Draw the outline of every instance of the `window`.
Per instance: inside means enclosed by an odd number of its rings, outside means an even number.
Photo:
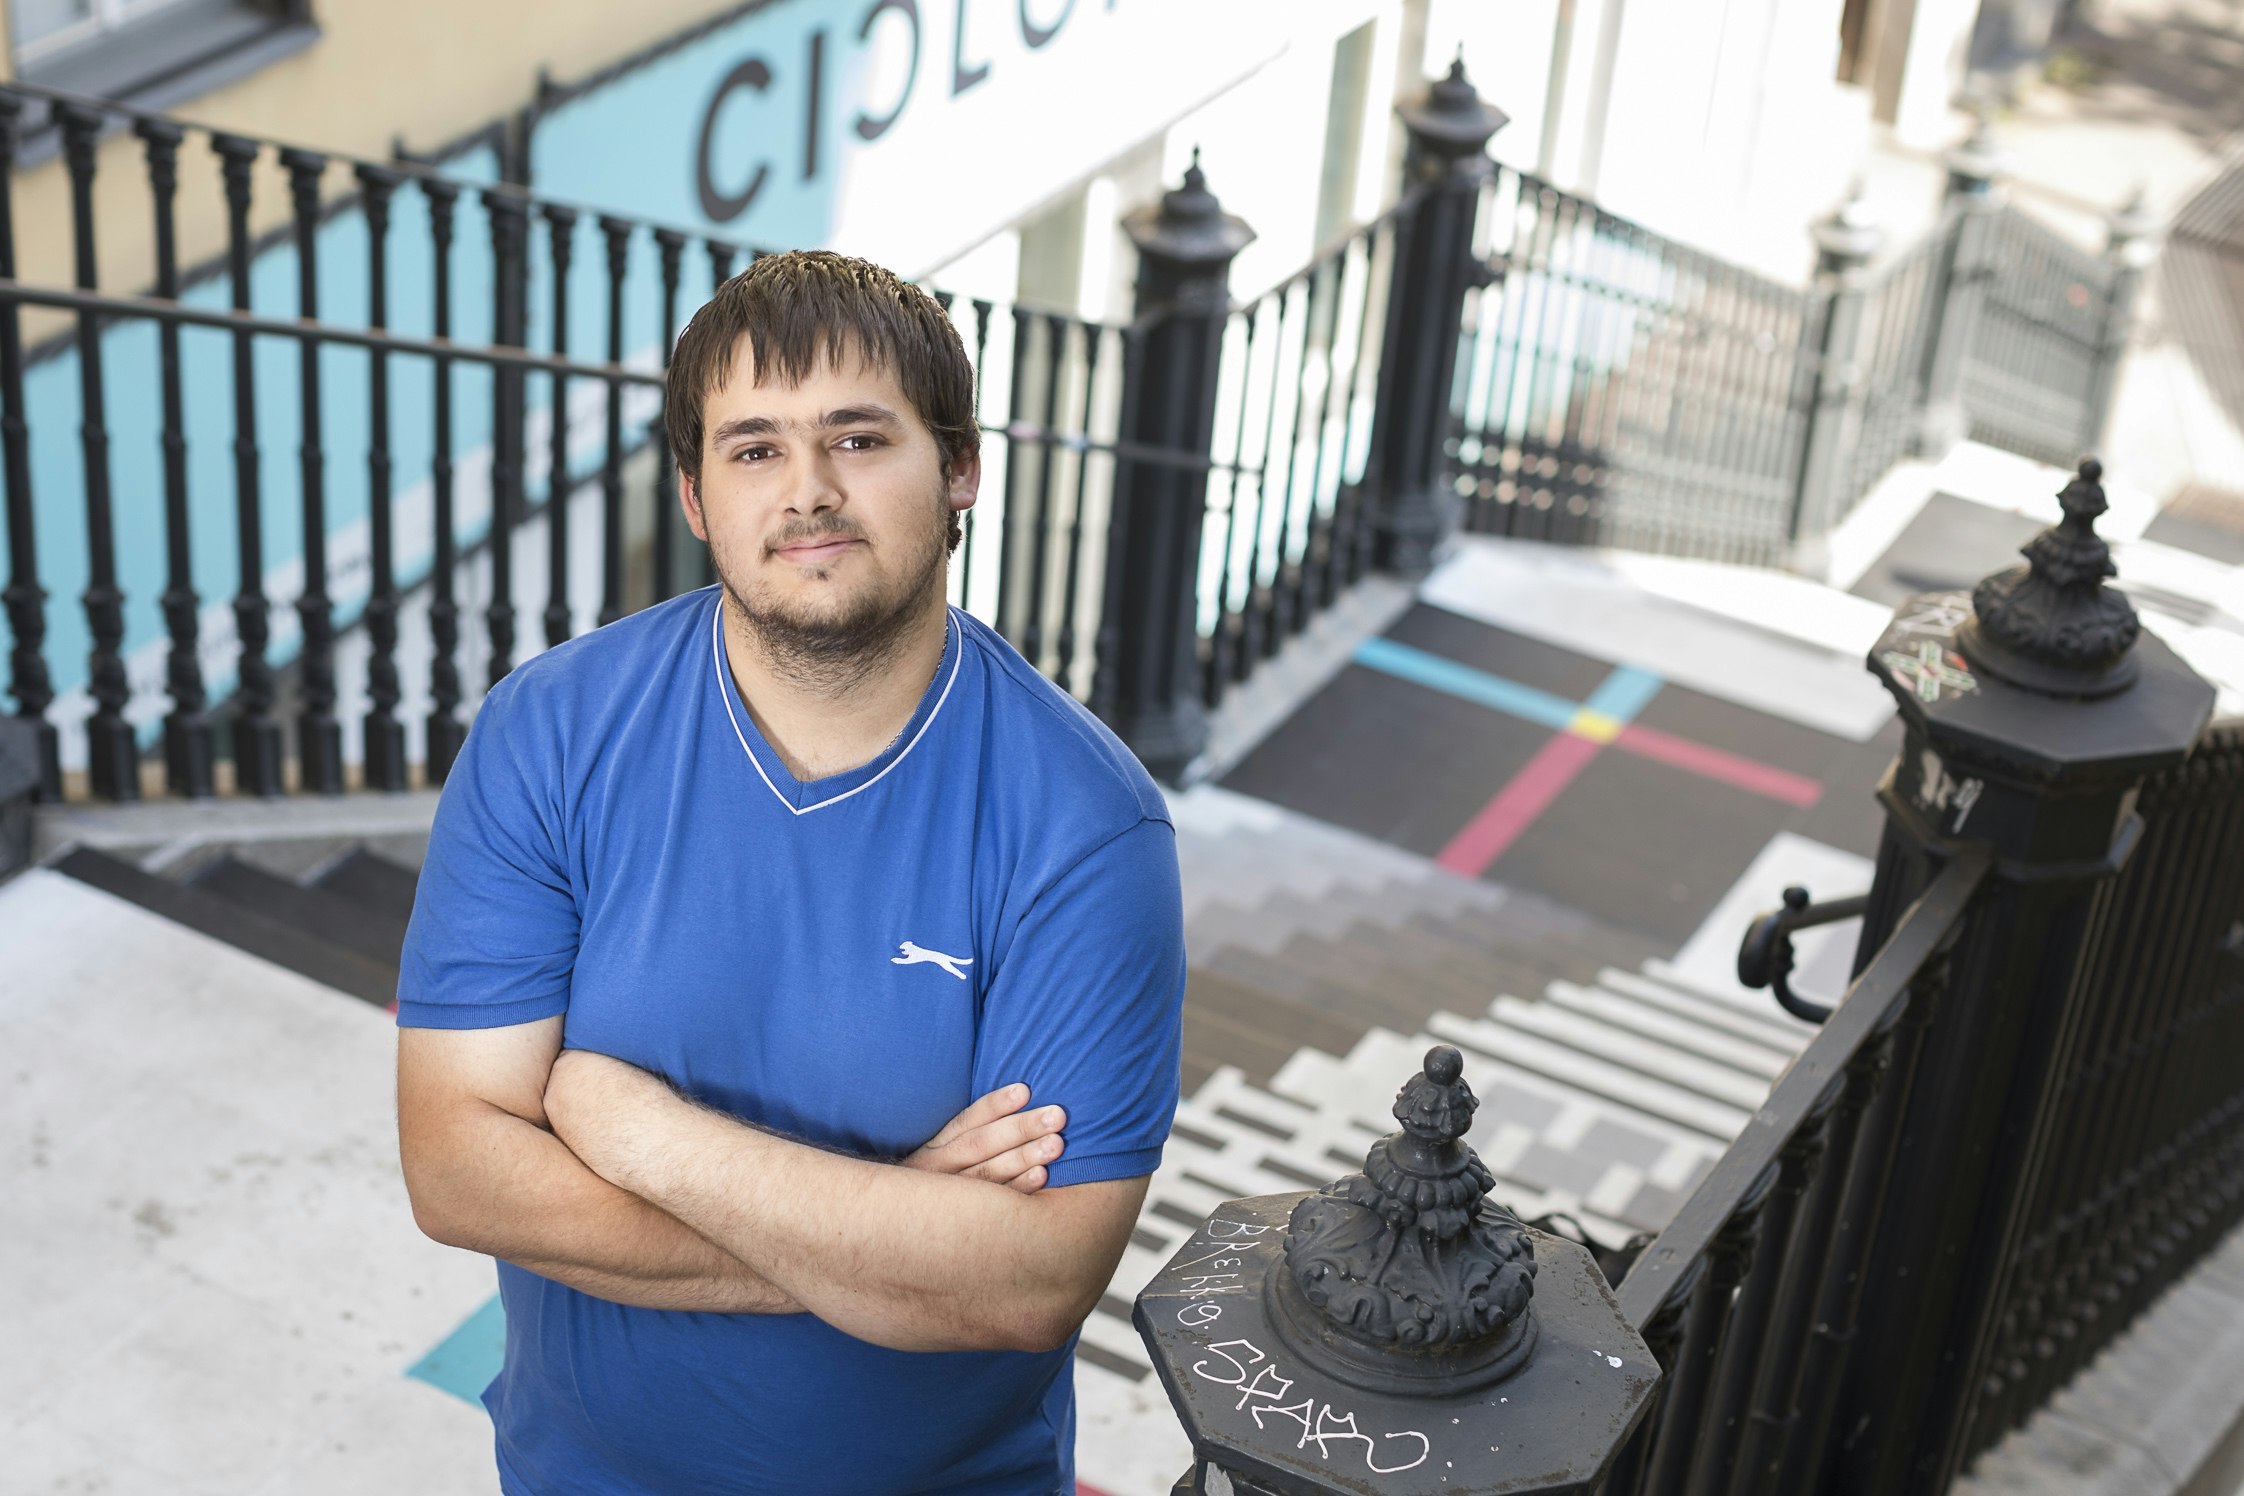
[[[237,80],[312,43],[320,34],[309,13],[309,0],[8,0],[16,78],[25,83],[156,110],[169,108]],[[27,112],[17,162],[31,166],[59,149],[58,133],[39,110]]]
[[[34,69],[44,60],[117,30],[152,11],[177,4],[182,0],[15,0],[10,9],[15,58],[18,71]]]

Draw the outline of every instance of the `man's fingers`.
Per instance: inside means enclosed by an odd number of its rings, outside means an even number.
[[[1012,1084],[998,1089],[979,1098],[949,1121],[925,1146],[930,1149],[944,1147],[967,1133],[1015,1112],[1025,1105],[1029,1097],[1029,1088],[1021,1084]]]
[[[1008,1187],[1024,1194],[1032,1194],[1043,1186],[1047,1178],[1047,1171],[1041,1165],[1027,1171],[1008,1182]]]
[[[1056,1134],[1037,1138],[1001,1153],[978,1165],[963,1171],[969,1177],[1010,1184],[1032,1171],[1042,1173],[1045,1165],[1057,1159],[1064,1147],[1064,1141]]]
[[[1007,1116],[959,1136],[946,1147],[957,1169],[964,1172],[1038,1139],[1061,1131],[1066,1120],[1064,1111],[1057,1107],[1044,1107]]]

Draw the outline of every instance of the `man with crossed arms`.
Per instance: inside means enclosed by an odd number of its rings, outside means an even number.
[[[400,1150],[417,1221],[435,1239],[496,1256],[508,1327],[505,1368],[488,1390],[501,1488],[511,1496],[619,1496],[623,1493],[1073,1493],[1071,1346],[1121,1255],[1176,1104],[1184,963],[1173,830],[1160,792],[1115,738],[982,623],[945,605],[947,559],[981,479],[971,365],[939,306],[883,269],[827,253],[771,255],[720,288],[678,339],[666,415],[684,511],[721,581],[551,650],[511,673],[487,699],[441,799],[406,948],[399,1003]]]

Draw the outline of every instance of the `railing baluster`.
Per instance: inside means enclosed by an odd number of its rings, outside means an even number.
[[[1777,1178],[1760,1212],[1753,1253],[1734,1305],[1691,1489],[1706,1496],[1728,1491],[1752,1412],[1752,1395],[1774,1341],[1796,1342],[1796,1325],[1779,1322],[1771,1335],[1772,1318],[1785,1276],[1807,1274],[1813,1265],[1795,1256],[1793,1229],[1802,1200],[1821,1161],[1830,1120],[1843,1092],[1843,1081],[1834,1078],[1801,1119],[1779,1153]],[[1764,1489],[1748,1483],[1743,1490]]]
[[[1298,625],[1303,609],[1301,597],[1306,561],[1307,534],[1303,535],[1304,552],[1301,560],[1292,559],[1292,539],[1301,510],[1296,481],[1307,400],[1304,380],[1315,337],[1318,302],[1314,268],[1294,281],[1303,299],[1299,350],[1293,366],[1290,394],[1292,419],[1287,448],[1274,560],[1272,614],[1262,643],[1264,656],[1273,656]]]
[[[1642,1336],[1662,1370],[1662,1379],[1629,1442],[1623,1446],[1599,1492],[1599,1496],[1635,1496],[1643,1489],[1650,1454],[1665,1425],[1666,1402],[1673,1388],[1672,1372],[1676,1364],[1688,1309],[1695,1302],[1699,1284],[1705,1273],[1708,1259],[1704,1255],[1693,1257],[1682,1266],[1662,1305],[1641,1328]]]
[[[238,586],[233,606],[240,649],[231,736],[236,791],[265,797],[282,794],[285,750],[281,726],[272,716],[276,682],[267,655],[270,639],[270,605],[264,594],[261,475],[253,339],[247,331],[236,331],[232,341]],[[228,218],[228,270],[232,308],[240,313],[251,310],[251,229],[252,171],[262,148],[250,139],[222,134],[213,136],[212,147],[221,159]]]
[[[1062,690],[1074,694],[1078,641],[1077,618],[1081,564],[1086,533],[1085,514],[1092,454],[1088,446],[1096,404],[1098,361],[1103,328],[1089,321],[1080,323],[1084,354],[1080,433],[1087,444],[1077,459],[1075,500],[1072,513],[1058,644],[1057,682]]]
[[[1056,457],[1056,434],[1063,376],[1066,319],[1053,313],[1041,317],[1045,332],[1045,386],[1036,481],[1037,485],[1028,595],[1028,616],[1023,635],[1022,653],[1039,671],[1045,669],[1043,624],[1051,592],[1048,568],[1053,480]],[[1015,379],[1018,385],[1022,372],[1016,366]]]
[[[736,250],[734,245],[710,239],[705,245],[712,277],[712,296],[732,275]],[[697,566],[699,585],[706,586],[715,581],[713,548],[699,548]]]
[[[0,301],[0,470],[5,476],[10,572],[3,599],[11,633],[10,691],[16,698],[18,716],[34,724],[39,771],[38,796],[46,801],[59,800],[62,793],[59,735],[45,714],[54,697],[51,675],[44,655],[46,590],[39,581],[35,515],[30,479],[20,304]],[[12,280],[16,274],[12,192],[21,104],[19,97],[0,90],[0,278]]]
[[[1243,604],[1241,632],[1233,679],[1243,681],[1257,662],[1276,645],[1273,640],[1277,568],[1283,565],[1282,542],[1268,586],[1261,579],[1270,474],[1276,465],[1275,441],[1286,335],[1293,303],[1291,284],[1275,291],[1276,317],[1270,340],[1271,368],[1255,482],[1255,492],[1247,543],[1246,594]]]
[[[520,369],[501,366],[494,370],[492,508],[488,544],[491,566],[491,599],[485,613],[491,649],[487,684],[494,688],[512,669],[516,622],[512,591],[512,537],[522,504],[527,385]],[[494,252],[494,342],[501,346],[523,346],[526,320],[528,210],[522,198],[511,189],[484,189],[483,200],[489,216]]]
[[[1121,589],[1124,552],[1132,519],[1126,497],[1132,460],[1118,451],[1113,471],[1104,576],[1100,596],[1100,621],[1095,643],[1090,709],[1104,721],[1113,722],[1119,707],[1120,694],[1119,663],[1123,626]],[[1132,432],[1141,398],[1138,378],[1145,349],[1145,325],[1135,322],[1122,330],[1122,359],[1118,374],[1123,394],[1116,430],[1120,433]]]
[[[658,412],[656,423],[657,439],[652,551],[653,588],[656,602],[676,594],[676,528],[679,518],[679,495],[676,487],[678,463],[689,455],[669,452],[663,412]],[[678,329],[676,318],[685,236],[674,230],[659,228],[653,231],[659,257],[661,288],[660,318],[658,325],[662,367],[668,370]]]
[[[1335,522],[1339,503],[1337,488],[1329,509],[1324,502],[1324,479],[1332,420],[1332,401],[1337,384],[1336,369],[1342,300],[1346,287],[1346,245],[1315,274],[1330,277],[1325,290],[1326,311],[1323,348],[1324,384],[1316,417],[1308,499],[1308,521],[1304,546],[1302,600],[1293,627],[1297,633],[1335,596],[1330,585]]]
[[[340,794],[344,788],[340,724],[335,717],[334,625],[328,588],[320,340],[309,336],[299,342],[302,425],[300,456],[304,584],[296,606],[302,629],[298,731],[300,787],[318,794]],[[278,159],[289,175],[294,242],[297,258],[299,316],[310,323],[319,320],[317,259],[320,181],[328,162],[323,154],[285,147]]]
[[[86,725],[90,785],[95,795],[126,802],[139,798],[136,733],[124,716],[130,689],[122,656],[123,599],[117,583],[113,508],[99,317],[91,311],[80,311],[75,329],[79,364],[90,581],[82,597],[92,641],[89,690],[95,708]],[[98,290],[93,199],[93,183],[102,114],[73,105],[57,104],[53,114],[61,126],[71,189],[76,286],[85,291]]]
[[[370,652],[368,667],[369,710],[363,722],[363,778],[369,788],[401,792],[409,784],[404,727],[395,714],[402,695],[396,657],[400,603],[394,564],[393,465],[391,449],[388,354],[378,349],[369,352],[369,505],[371,556],[371,588],[365,616]],[[375,164],[361,164],[354,170],[361,189],[369,252],[369,325],[378,332],[388,328],[387,241],[391,200],[403,175]]]
[[[1359,380],[1367,365],[1375,362],[1377,355],[1369,334],[1378,266],[1377,256],[1381,226],[1375,225],[1362,235],[1363,275],[1355,349],[1349,372],[1342,437],[1342,477],[1349,487],[1349,516],[1346,531],[1343,579],[1349,586],[1359,581],[1369,567],[1371,551],[1370,509],[1365,500],[1365,472],[1370,460],[1368,444],[1364,463],[1353,482],[1347,479],[1347,462],[1358,441]],[[1384,228],[1391,246],[1395,230],[1391,219]]]
[[[1250,303],[1241,316],[1240,392],[1231,463],[1226,488],[1223,530],[1216,584],[1218,607],[1209,646],[1209,654],[1203,680],[1203,698],[1211,708],[1220,704],[1239,664],[1243,604],[1235,584],[1240,476],[1245,463],[1252,376],[1261,302]],[[1251,597],[1251,566],[1248,579]]]
[[[543,622],[548,647],[554,647],[570,638],[571,624],[568,602],[570,482],[568,469],[570,424],[568,378],[557,370],[551,377],[551,417],[547,524],[549,580]],[[550,230],[552,285],[552,354],[557,358],[567,357],[569,277],[577,215],[572,208],[548,204],[543,211]]]
[[[1731,1334],[1733,1298],[1757,1252],[1761,1211],[1778,1179],[1778,1168],[1771,1164],[1748,1187],[1708,1247],[1709,1271],[1693,1298],[1674,1365],[1668,1370],[1669,1391],[1645,1489],[1652,1496],[1680,1496],[1702,1485],[1705,1431],[1719,1416],[1719,1407],[1709,1419],[1716,1374]]]
[[[1871,1253],[1893,1184],[1899,1127],[1913,1086],[1924,1037],[1946,992],[1948,958],[1935,954],[1911,982],[1904,1005],[1864,1044],[1880,1077],[1845,1166],[1848,1176],[1815,1314],[1814,1331],[1818,1343],[1804,1359],[1796,1422],[1785,1453],[1783,1473],[1774,1490],[1818,1490],[1829,1466],[1839,1401],[1853,1364]],[[1866,926],[1879,917],[1875,907],[1866,919]]]
[[[1020,531],[1026,517],[1021,499],[1026,458],[1019,434],[1027,420],[1025,377],[1031,316],[1016,306],[1010,313],[1013,326],[1012,351],[1009,371],[1008,420],[1005,437],[1007,455],[1003,510],[999,540],[999,582],[993,621],[998,632],[1018,647],[1022,636],[1019,618]]]
[[[433,451],[432,468],[434,547],[429,615],[432,641],[430,714],[426,725],[425,778],[433,786],[444,782],[466,736],[458,715],[462,692],[458,660],[460,633],[456,586],[458,565],[453,456],[452,361],[446,356],[433,359]],[[458,185],[435,178],[422,178],[420,186],[429,207],[434,274],[433,297],[433,334],[440,342],[451,339],[451,253]]]
[[[1820,1171],[1816,1174],[1791,1251],[1782,1299],[1754,1391],[1754,1404],[1738,1455],[1733,1490],[1741,1496],[1775,1490],[1788,1443],[1798,1432],[1804,1394],[1802,1370],[1817,1337],[1816,1311],[1831,1275],[1830,1251],[1844,1200],[1862,1118],[1876,1090],[1890,1049],[1892,1024],[1901,1018],[1903,1007],[1892,1008],[1886,1026],[1866,1042],[1845,1069]]]
[[[179,325],[162,321],[157,328],[161,387],[167,581],[160,603],[170,639],[166,682],[173,706],[164,723],[166,783],[173,794],[199,799],[213,794],[214,745],[198,651],[198,600],[193,584]],[[142,118],[134,131],[144,143],[150,182],[155,233],[155,295],[176,301],[179,293],[175,209],[178,152],[185,130],[169,120]]]
[[[987,391],[983,377],[992,304],[986,300],[975,299],[971,302],[974,318],[974,351],[973,355],[975,418],[980,421],[980,405]],[[973,600],[971,593],[972,566],[979,508],[968,510],[964,518],[962,546],[960,562],[961,586],[960,590],[961,606],[971,613]]]
[[[610,379],[606,390],[602,484],[603,524],[602,601],[597,623],[603,626],[625,615],[625,541],[623,521],[622,382]],[[620,367],[625,357],[623,288],[627,272],[632,221],[603,215],[598,221],[605,241],[607,280],[608,363]]]

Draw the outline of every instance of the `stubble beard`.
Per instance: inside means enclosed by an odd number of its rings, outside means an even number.
[[[901,577],[885,585],[865,585],[838,607],[814,593],[806,599],[782,600],[749,581],[750,570],[720,547],[712,547],[712,561],[737,625],[771,668],[804,689],[841,696],[877,673],[906,647],[913,627],[944,590],[950,519],[945,489],[937,488],[925,528],[913,539],[918,553]],[[776,546],[827,535],[864,539],[863,532],[849,521],[794,525],[759,547],[759,562]],[[835,584],[823,576],[812,585],[821,589]]]

